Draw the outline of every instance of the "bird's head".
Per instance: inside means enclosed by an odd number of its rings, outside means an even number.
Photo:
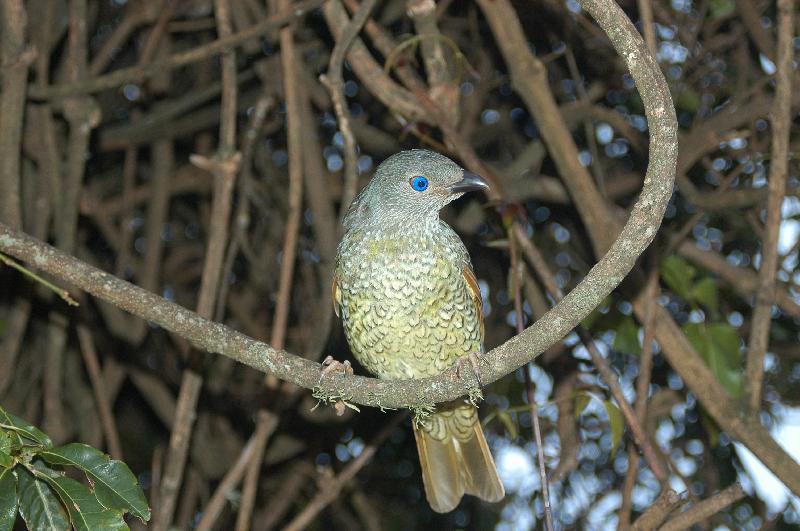
[[[409,221],[416,219],[438,219],[438,213],[445,205],[469,191],[480,190],[488,190],[489,186],[483,178],[465,170],[448,158],[432,151],[418,149],[400,152],[388,158],[379,165],[370,181],[353,203],[348,217]]]

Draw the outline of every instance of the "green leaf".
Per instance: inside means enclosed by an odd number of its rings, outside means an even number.
[[[0,470],[0,531],[11,531],[15,524],[18,507],[17,486],[17,480],[16,476],[11,468]]]
[[[593,397],[585,392],[581,392],[576,394],[574,398],[574,410],[575,418],[578,419],[581,415]]]
[[[25,467],[16,467],[18,480],[19,511],[25,522],[28,529],[33,530],[55,531],[68,530],[70,523],[64,508],[56,495],[48,484],[36,478]]]
[[[36,462],[33,467],[36,477],[47,483],[59,497],[67,509],[72,526],[78,531],[88,531],[103,530],[113,531],[129,529],[123,518],[123,512],[118,509],[112,509],[104,507],[86,485],[51,469],[41,462]]]
[[[742,360],[739,337],[736,329],[726,323],[689,323],[684,326],[684,331],[692,345],[703,357],[714,375],[731,395],[735,398],[740,397],[743,387]]]
[[[696,269],[684,259],[675,255],[671,255],[663,260],[661,266],[661,276],[670,289],[685,300],[690,300],[691,294],[692,281],[696,274]]]
[[[14,437],[19,445],[25,445],[30,446],[32,444],[49,448],[53,446],[51,439],[43,432],[26,421],[8,412],[0,406],[0,426],[15,436]]]
[[[622,317],[619,325],[616,329],[613,344],[613,349],[626,354],[637,355],[641,354],[641,347],[638,336],[639,328],[632,317],[626,315]]]
[[[697,111],[701,104],[701,99],[700,94],[696,91],[689,88],[685,90],[679,91],[675,103],[678,109],[693,113]]]
[[[624,420],[621,412],[616,404],[609,400],[603,401],[609,420],[612,442],[611,456],[614,457],[618,447],[621,442],[624,429]]]
[[[712,0],[710,3],[710,8],[709,13],[711,17],[715,19],[724,17],[728,15],[734,11],[735,7],[735,0]]]
[[[717,447],[719,444],[721,431],[715,420],[703,409],[701,409],[700,420],[701,424],[704,428],[709,438],[709,443],[711,447]]]
[[[14,446],[11,435],[8,432],[0,430],[0,452],[5,452],[3,453],[11,454],[14,449]]]
[[[14,460],[11,454],[14,448],[11,435],[4,431],[0,431],[0,472],[4,468],[10,468],[14,464]]]
[[[710,277],[705,277],[697,282],[691,289],[690,295],[690,299],[696,301],[705,307],[715,315],[718,313],[718,287],[716,282]]]
[[[92,447],[81,443],[73,443],[64,446],[43,451],[39,453],[42,458],[52,464],[73,466],[79,468],[86,474],[93,485],[96,497],[104,507],[129,511],[135,516],[144,521],[150,520],[150,509],[144,494],[135,477],[126,464],[117,460],[111,460],[107,455]]]
[[[14,463],[14,460],[12,456],[6,452],[0,451],[0,471],[6,469],[11,468]]]
[[[504,426],[508,434],[508,438],[512,441],[517,440],[518,432],[516,424],[512,416],[508,411],[504,410],[497,411],[497,416]]]
[[[581,323],[585,328],[590,329],[595,325],[598,320],[601,320],[610,313],[610,306],[613,299],[611,295],[609,295],[586,317],[584,319]]]

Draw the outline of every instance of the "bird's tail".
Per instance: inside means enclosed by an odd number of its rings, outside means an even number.
[[[427,500],[434,511],[442,513],[449,512],[455,508],[464,494],[470,494],[489,502],[496,502],[503,498],[504,490],[479,421],[476,408],[468,404],[459,403],[447,406],[428,417],[418,426],[415,421],[413,429],[418,450]]]

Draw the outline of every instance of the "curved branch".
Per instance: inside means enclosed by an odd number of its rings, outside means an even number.
[[[0,223],[0,249],[96,296],[185,338],[199,348],[224,355],[264,372],[308,389],[319,387],[323,396],[338,398],[363,405],[390,408],[441,402],[462,396],[473,383],[472,378],[459,378],[454,367],[434,378],[389,381],[357,376],[337,375],[320,381],[320,365],[257,341],[225,326],[202,318],[197,314],[102,271],[25,234]],[[650,161],[642,192],[618,238],[606,254],[570,294],[540,319],[523,332],[488,353],[484,358],[487,362],[481,372],[483,382],[491,383],[514,371],[560,340],[617,286],[631,269],[636,259],[654,238],[672,191],[677,153],[676,120],[668,89],[660,71],[633,27],[611,0],[585,0],[584,5],[606,31],[627,62],[642,94],[651,133]]]

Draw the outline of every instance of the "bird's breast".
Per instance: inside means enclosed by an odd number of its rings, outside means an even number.
[[[438,374],[459,357],[479,349],[482,341],[480,319],[463,277],[464,253],[459,240],[454,246],[446,238],[424,237],[390,238],[365,234],[363,236],[344,240],[339,250],[336,274],[344,327],[351,349],[356,357],[367,369],[381,377],[390,378],[422,377]]]

